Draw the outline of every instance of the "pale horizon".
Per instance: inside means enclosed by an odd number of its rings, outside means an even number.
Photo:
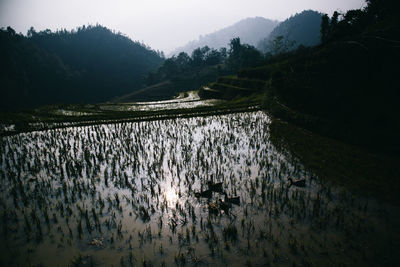
[[[18,32],[26,35],[27,30],[33,26],[37,32],[47,29],[54,31],[61,29],[71,30],[84,25],[93,25],[98,24],[126,35],[133,40],[141,42],[149,46],[153,49],[162,51],[167,54],[175,49],[184,45],[190,41],[198,39],[200,35],[205,35],[229,26],[243,19],[251,17],[263,17],[267,19],[282,21],[297,13],[310,9],[331,15],[336,10],[343,12],[348,10],[361,8],[365,6],[365,0],[340,0],[332,1],[310,0],[284,0],[279,2],[268,0],[222,0],[218,1],[172,0],[165,1],[159,0],[138,1],[120,0],[112,1],[98,0],[72,0],[68,1],[56,0],[0,0],[0,28],[10,26]]]

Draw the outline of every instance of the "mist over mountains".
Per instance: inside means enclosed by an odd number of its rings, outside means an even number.
[[[227,47],[231,39],[238,37],[240,38],[242,42],[251,45],[256,46],[260,40],[268,35],[279,23],[278,21],[274,20],[267,19],[262,17],[256,17],[252,18],[247,18],[240,21],[232,25],[222,29],[206,35],[200,36],[198,40],[194,40],[170,53],[170,56],[179,54],[180,52],[184,52],[190,55],[195,48],[207,46],[211,48],[218,49],[222,47]]]
[[[248,44],[253,46],[264,53],[269,52],[273,52],[273,41],[278,37],[282,36],[286,50],[292,50],[300,46],[312,46],[317,45],[320,41],[320,30],[322,14],[316,11],[310,10],[306,10],[292,16],[281,22],[260,17],[248,18],[242,20],[232,25],[212,33],[201,36],[196,40],[191,41],[185,45],[174,50],[168,56],[178,55],[181,51],[190,55],[196,48],[207,46],[210,48],[218,49],[222,47],[228,48],[230,40],[234,38],[239,37],[242,43]]]

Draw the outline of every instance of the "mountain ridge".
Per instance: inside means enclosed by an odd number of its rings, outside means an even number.
[[[251,45],[256,46],[259,40],[268,35],[279,23],[279,22],[275,20],[271,20],[263,17],[250,17],[241,20],[231,25],[202,36],[195,40],[193,40],[169,53],[169,56],[177,55],[181,52],[191,54],[193,50],[199,47],[209,46],[211,48],[218,49],[222,47],[227,47],[231,39],[238,37],[240,38],[242,42]]]
[[[288,46],[286,50],[291,50],[296,48],[301,45],[309,47],[317,45],[320,41],[320,30],[322,15],[320,12],[312,10],[306,10],[295,14],[285,20],[278,25],[267,35],[258,42],[256,46],[259,51],[266,52],[271,52],[273,49],[273,42],[276,37],[282,36],[287,43],[286,45]]]

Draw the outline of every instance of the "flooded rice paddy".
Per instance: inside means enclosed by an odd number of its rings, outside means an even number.
[[[205,107],[212,106],[218,103],[222,102],[222,100],[214,99],[201,99],[198,94],[198,91],[188,91],[190,92],[181,93],[174,99],[159,101],[143,102],[121,103],[109,103],[104,105],[100,105],[100,110],[117,111],[153,111],[166,110],[183,109],[187,109],[199,107]]]
[[[152,111],[167,110],[182,109],[186,109],[200,107],[205,107],[212,106],[216,104],[221,102],[221,100],[213,99],[206,100],[177,100],[174,102],[169,100],[165,101],[160,101],[159,103],[155,102],[138,102],[133,103],[113,104],[109,104],[100,106],[100,110],[111,111]],[[147,104],[151,103],[151,105]]]
[[[229,115],[68,128],[22,134],[2,138],[0,144],[0,266],[7,266],[141,266],[206,265],[225,266],[343,266],[394,265],[395,250],[398,246],[397,209],[366,198],[360,198],[342,189],[332,187],[304,169],[298,161],[287,153],[279,152],[269,140],[269,117],[262,111]],[[288,187],[288,178],[306,179],[306,187]],[[222,189],[210,186],[208,182],[215,184],[222,183]],[[239,201],[228,202],[239,196]]]

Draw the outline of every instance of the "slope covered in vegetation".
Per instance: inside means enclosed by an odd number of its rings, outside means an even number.
[[[385,1],[371,0],[363,10],[352,10],[344,14],[335,13],[331,19],[324,15],[321,26],[322,44],[316,47],[307,49],[302,48],[290,53],[276,55],[260,66],[239,71],[237,76],[241,81],[252,80],[264,81],[264,86],[259,86],[258,91],[264,94],[264,107],[273,115],[319,133],[378,151],[398,155],[400,151],[400,143],[398,139],[400,132],[399,108],[398,101],[399,93],[398,88],[400,73],[397,63],[400,59],[399,40],[400,32],[398,10],[398,4],[394,1]],[[247,85],[242,83],[241,87],[252,88],[250,81]]]
[[[104,27],[99,25],[95,26],[82,27],[70,32],[64,30],[55,32],[49,30],[38,32],[31,28],[26,37],[18,34],[10,27],[6,30],[0,30],[0,44],[1,48],[0,61],[1,109],[5,110],[31,107],[43,104],[58,103],[75,103],[104,101],[114,97],[140,88],[144,83],[143,78],[146,73],[158,67],[163,61],[159,53],[137,42],[133,41],[119,33],[115,33]]]
[[[135,101],[150,100],[170,98],[179,92],[185,91],[196,90],[206,84],[216,80],[220,76],[232,74],[243,68],[249,67],[262,62],[264,58],[262,54],[252,46],[247,44],[242,44],[240,38],[233,38],[229,44],[229,50],[223,47],[218,50],[205,46],[194,50],[190,56],[184,52],[179,53],[179,55],[166,59],[160,67],[154,72],[150,72],[146,78],[146,87],[136,92],[131,93],[116,99],[118,101],[126,100]]]
[[[282,42],[284,42],[285,47],[283,48],[287,51],[295,49],[299,46],[314,46],[318,44],[320,40],[320,30],[321,20],[322,14],[316,11],[310,10],[306,10],[289,18],[282,22],[274,28],[272,32],[263,36],[267,36],[257,43],[257,47],[260,51],[273,53],[276,47],[274,43],[276,38],[283,37]]]

